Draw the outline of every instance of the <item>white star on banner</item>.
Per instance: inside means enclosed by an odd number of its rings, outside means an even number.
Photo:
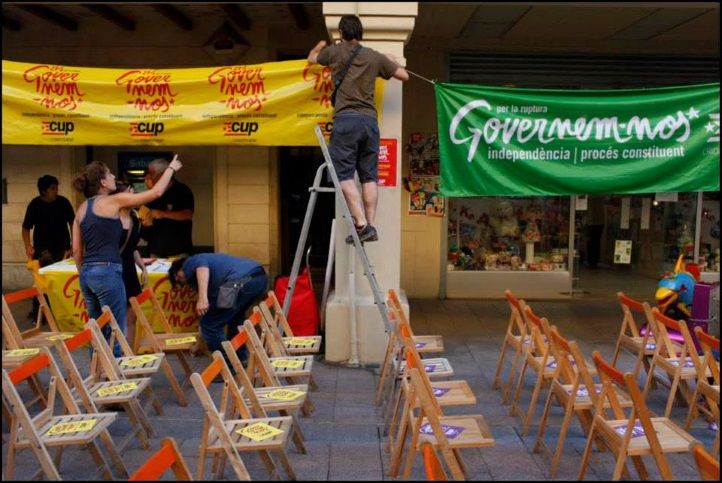
[[[705,125],[705,128],[707,132],[713,132],[715,128],[715,125],[711,123],[707,123],[709,124]]]
[[[687,117],[690,119],[695,119],[699,117],[699,111],[697,110],[693,107],[691,107],[687,113]]]

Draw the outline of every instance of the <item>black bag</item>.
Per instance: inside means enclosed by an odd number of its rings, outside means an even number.
[[[351,57],[340,74],[338,78],[333,78],[334,86],[334,90],[331,96],[331,103],[335,108],[336,96],[337,92],[347,73],[354,59],[360,50],[362,46],[359,44],[353,49]]]
[[[220,287],[216,303],[216,307],[222,309],[229,309],[234,307],[237,298],[245,283],[245,281],[240,281],[238,282],[227,282]]]

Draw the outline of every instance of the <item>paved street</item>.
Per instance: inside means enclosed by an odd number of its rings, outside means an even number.
[[[444,336],[445,354],[455,370],[454,379],[467,379],[477,398],[476,406],[445,409],[446,414],[483,413],[496,441],[495,448],[462,450],[472,480],[549,480],[550,455],[532,452],[544,398],[538,402],[535,423],[527,436],[521,436],[521,418],[508,416],[508,406],[502,406],[500,392],[490,388],[508,317],[506,301],[463,301],[411,300],[411,322],[416,334],[440,334]],[[389,464],[381,412],[372,404],[378,377],[378,368],[347,368],[317,360],[313,372],[319,387],[311,396],[316,411],[309,417],[300,417],[308,454],[298,454],[291,444],[287,452],[299,480],[389,480],[386,474]],[[547,317],[570,340],[576,340],[588,358],[595,349],[610,359],[621,321],[621,312],[614,298],[602,300],[529,301],[536,314]],[[135,439],[121,455],[131,473],[158,447],[162,437],[173,436],[178,443],[193,473],[197,469],[203,410],[191,386],[184,388],[190,406],[180,408],[162,376],[153,380],[154,389],[164,405],[165,415],[160,417],[151,412],[149,416],[156,433],[151,450],[143,450]],[[556,480],[572,480],[576,477],[585,441],[578,422],[574,417]],[[98,479],[90,455],[85,451],[72,450],[64,453],[60,470],[63,478],[75,480]],[[594,453],[586,480],[607,480],[611,478],[614,460],[610,453]],[[670,455],[670,465],[676,478],[682,480],[700,480],[690,454]],[[31,450],[23,450],[18,457],[15,478],[27,478],[39,468]],[[254,454],[245,453],[243,459],[253,479],[264,480],[269,477],[261,460]],[[715,434],[702,419],[696,419],[690,433],[704,443],[709,451]],[[561,423],[562,410],[554,407],[546,434],[547,445],[554,447]],[[656,414],[662,413],[667,390],[659,388],[651,392],[648,403]],[[123,413],[110,431],[119,441],[128,428],[127,418]],[[671,417],[682,425],[688,409],[675,405]],[[421,459],[417,455],[412,479],[425,479]],[[528,375],[521,406],[525,408],[531,395],[532,377]],[[632,357],[624,353],[618,364],[623,369],[632,369]],[[652,479],[660,479],[653,460],[645,457]],[[207,357],[193,359],[194,366],[199,372],[209,363]],[[3,465],[7,455],[7,426],[3,421]],[[226,465],[225,479],[235,479],[231,467]],[[182,371],[175,358],[171,357],[178,376]],[[79,362],[88,357],[86,351],[78,351]],[[221,384],[211,384],[211,391],[220,391]],[[206,466],[205,478],[210,478],[210,460]],[[632,465],[628,465],[633,476],[637,480]]]

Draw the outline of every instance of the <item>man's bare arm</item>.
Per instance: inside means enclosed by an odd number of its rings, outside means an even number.
[[[314,64],[318,63],[317,61],[317,57],[319,53],[326,45],[326,41],[322,41],[324,40],[318,42],[316,46],[310,51],[307,59],[309,64]]]

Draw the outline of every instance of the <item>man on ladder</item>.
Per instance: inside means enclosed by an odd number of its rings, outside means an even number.
[[[360,45],[363,34],[363,27],[359,18],[354,15],[344,15],[338,24],[342,42],[327,47],[325,41],[321,41],[309,52],[308,59],[309,64],[318,63],[332,68],[335,89],[331,98],[334,108],[334,123],[329,152],[360,241],[378,241],[377,232],[373,225],[378,197],[378,158],[380,137],[374,98],[375,78],[380,77],[388,80],[392,77],[404,81],[410,79],[407,71],[396,62],[391,54],[383,54]],[[357,170],[362,187],[362,196],[357,187],[353,176]],[[346,239],[346,243],[353,244],[353,238],[350,234]]]

